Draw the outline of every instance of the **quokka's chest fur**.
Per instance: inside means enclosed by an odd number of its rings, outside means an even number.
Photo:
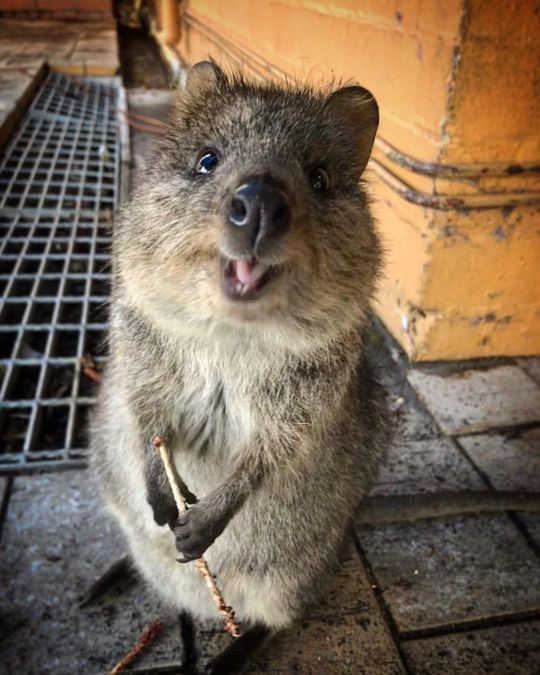
[[[257,383],[246,383],[237,377],[232,377],[227,371],[203,359],[191,362],[190,366],[183,374],[178,385],[171,391],[168,405],[171,429],[179,447],[186,452],[202,455],[222,456],[244,448],[253,442],[257,427],[264,423],[257,414],[257,410],[253,403],[260,395]]]
[[[123,348],[131,354],[138,354],[137,360],[132,359],[126,382],[126,392],[143,434],[148,439],[157,433],[172,437],[179,449],[199,455],[212,455],[224,457],[241,452],[255,445],[266,446],[267,452],[279,454],[309,442],[328,417],[335,418],[354,374],[354,365],[358,351],[356,340],[331,352],[326,349],[302,355],[276,352],[269,347],[238,343],[234,344],[184,338],[172,341],[162,334],[146,329],[141,318],[134,324],[133,317],[129,317],[130,339]],[[128,336],[123,330],[122,341]]]

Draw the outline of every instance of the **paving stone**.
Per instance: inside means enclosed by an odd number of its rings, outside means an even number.
[[[519,490],[535,492],[540,492],[540,426],[523,432],[516,437],[509,437],[499,434],[487,434],[459,437],[459,442],[475,462],[489,478],[496,489],[503,490]]]
[[[46,61],[54,68],[70,67],[73,72],[78,65],[78,73],[83,74],[82,68],[86,63],[86,68],[105,75],[113,75],[119,67],[116,32],[114,26],[107,22],[32,21],[16,20],[2,20],[0,27],[0,67],[11,67],[23,72],[33,64],[40,66]]]
[[[535,542],[540,551],[540,514],[519,514],[519,518],[525,525],[529,533]]]
[[[540,603],[540,566],[538,560],[507,516],[455,518],[444,522],[423,522],[377,528],[358,528],[358,534],[386,600],[401,631],[438,626],[503,613],[517,612],[538,607]]]
[[[332,580],[323,600],[309,612],[308,618],[272,640],[264,651],[256,658],[248,671],[249,675],[260,675],[266,673],[300,673],[304,675],[336,674],[395,675],[403,672],[401,663],[378,608],[368,581],[355,551],[349,551],[340,571]],[[217,653],[227,645],[228,637],[211,630],[202,629],[198,635],[204,659]]]
[[[529,358],[521,358],[517,359],[519,366],[526,372],[540,385],[540,357],[531,357]]]
[[[417,401],[406,378],[406,370],[403,359],[394,347],[387,344],[387,340],[377,320],[371,318],[366,337],[366,350],[367,360],[374,378],[386,390],[391,417],[391,422],[396,441],[404,441],[434,438],[440,435],[440,431],[431,416]]]
[[[0,477],[0,505],[2,505],[3,504],[6,491],[7,487],[8,479],[5,477]]]
[[[428,413],[413,402],[407,399],[401,394],[389,394],[389,405],[391,417],[391,424],[394,431],[394,437],[396,441],[408,441],[426,439],[430,439],[440,437],[440,433],[434,421]]]
[[[445,433],[454,435],[485,431],[491,428],[503,427],[540,420],[540,387],[517,366],[499,366],[485,371],[475,370],[468,370],[444,376],[413,369],[409,372],[408,379]]]
[[[249,675],[259,675],[263,673],[279,673],[286,674],[297,673],[305,675],[397,675],[404,672],[396,655],[373,634],[372,621],[369,616],[351,615],[335,621],[331,619],[324,621],[306,621],[288,633],[276,638],[263,655],[256,660],[254,668],[248,670]]]
[[[37,83],[37,76],[46,63],[59,71],[74,74],[103,75],[110,76],[116,73],[119,67],[116,33],[114,25],[109,22],[97,22],[29,21],[13,19],[3,19],[0,23],[0,146],[5,142],[20,117],[20,111],[25,109]]]
[[[140,582],[125,589],[111,593],[84,609],[78,609],[78,599],[96,575],[125,550],[119,531],[101,513],[93,489],[88,483],[88,472],[69,472],[15,479],[0,550],[0,673],[34,675],[86,673],[90,675],[107,671],[133,646],[146,626],[157,618],[166,617],[165,629],[137,663],[141,665],[176,659],[182,654],[179,628],[175,617],[167,617],[165,611]]]
[[[380,473],[377,483],[372,491],[372,495],[400,495],[433,492],[441,490],[472,490],[485,488],[483,481],[449,439],[444,437],[432,439],[393,444],[389,449],[385,463]]]
[[[440,637],[405,642],[403,647],[412,670],[417,675],[532,675],[540,671],[540,621],[511,625]]]
[[[76,672],[99,673],[110,667],[129,650],[147,624],[165,611],[149,594],[141,583],[98,601],[91,607],[81,610],[77,608],[77,599],[94,575],[123,551],[120,536],[109,520],[102,517],[86,472],[66,473],[16,479],[5,529],[0,561],[0,584],[7,590],[0,600],[2,673],[23,672],[27,675],[52,673],[58,675]],[[260,672],[295,672],[296,664],[301,664],[303,673],[331,672],[386,674],[400,673],[399,660],[358,559],[350,552],[341,570],[333,579],[327,596],[311,613],[299,636],[298,629],[276,640],[267,657],[261,656]],[[174,618],[168,618],[165,632],[137,663],[137,667],[178,660],[181,655],[179,632]],[[216,652],[227,643],[228,637],[211,624],[198,631],[207,655]],[[34,648],[26,653],[19,646],[31,642]]]
[[[8,483],[8,479],[5,477],[0,477],[0,508],[4,508],[4,502],[6,498],[6,494]],[[0,515],[0,542],[1,544],[1,539],[3,527],[3,522]]]
[[[18,69],[10,68],[0,68],[0,146],[5,144],[23,113],[34,89],[37,78],[39,67],[29,67],[22,72]]]

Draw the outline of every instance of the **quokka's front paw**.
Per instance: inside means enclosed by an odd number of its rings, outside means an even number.
[[[181,555],[180,562],[187,562],[200,558],[206,550],[222,532],[228,521],[227,517],[217,513],[210,505],[203,500],[179,515],[172,528],[176,538],[176,546]]]

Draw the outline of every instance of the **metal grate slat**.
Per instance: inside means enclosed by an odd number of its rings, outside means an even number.
[[[110,280],[111,219],[120,202],[120,173],[122,149],[120,127],[121,87],[115,82],[105,84],[92,79],[49,73],[0,160],[0,473],[60,468],[84,463],[86,455],[84,433],[86,416],[95,396],[94,383],[82,374],[81,357],[90,352],[98,365],[105,360],[106,307]]]

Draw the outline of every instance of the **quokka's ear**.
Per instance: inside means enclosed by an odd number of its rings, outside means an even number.
[[[349,86],[340,89],[331,94],[325,104],[332,112],[336,116],[349,127],[351,133],[357,142],[358,152],[359,174],[363,172],[370,156],[379,122],[379,114],[377,102],[371,93],[365,88],[358,86]]]
[[[191,93],[195,94],[201,91],[209,91],[215,88],[224,78],[224,74],[214,61],[202,61],[193,65],[188,72],[185,84],[185,90]]]

